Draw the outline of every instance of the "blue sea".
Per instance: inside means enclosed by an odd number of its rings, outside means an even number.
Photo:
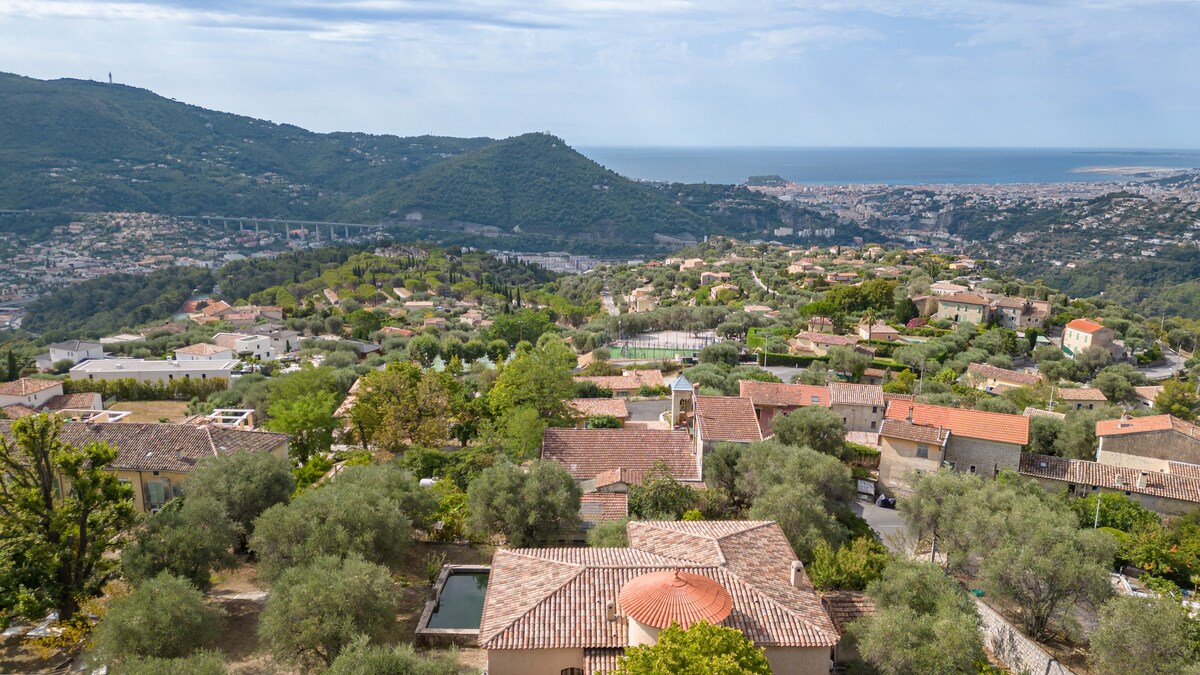
[[[1106,167],[1200,168],[1200,150],[1142,150],[962,148],[709,148],[595,147],[579,149],[582,153],[606,167],[633,179],[695,183],[744,183],[749,176],[775,174],[796,183],[821,184],[976,184],[1076,182],[1132,178],[1134,173],[1118,174],[1080,171],[1087,168]]]

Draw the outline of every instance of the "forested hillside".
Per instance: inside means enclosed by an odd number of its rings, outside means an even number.
[[[23,327],[52,340],[68,337],[94,338],[153,321],[166,319],[174,314],[195,289],[208,290],[214,279],[208,270],[188,267],[172,267],[146,275],[120,274],[109,275],[66,287],[41,297],[29,306]]]
[[[0,72],[0,209],[55,209],[69,211],[127,211],[185,215],[215,215],[330,220],[364,223],[388,222],[405,226],[407,233],[448,243],[527,250],[570,250],[612,255],[672,246],[654,237],[661,234],[685,241],[702,239],[706,234],[765,237],[775,226],[824,227],[825,217],[734,186],[661,185],[631,181],[577,153],[565,141],[548,134],[527,134],[500,141],[484,138],[408,137],[354,133],[318,134],[293,126],[203,109],[132,87],[79,80],[43,81]],[[465,224],[495,226],[502,238],[484,238],[463,228]],[[838,241],[849,241],[855,234],[838,228]],[[419,211],[420,221],[407,218]]]
[[[82,210],[138,210],[184,215],[215,214],[325,218],[335,213],[345,201],[379,189],[450,156],[487,145],[491,139],[461,139],[423,136],[410,138],[353,133],[316,134],[300,128],[205,109],[170,100],[143,89],[78,80],[41,81],[0,72],[0,204],[0,208],[64,208]]]
[[[577,237],[602,241],[620,237],[636,241],[652,241],[654,233],[703,237],[707,222],[646,185],[638,184],[603,167],[570,148],[562,139],[541,133],[518,136],[448,160],[361,201],[364,212],[379,218],[401,218],[413,211],[420,211],[424,219],[465,221],[554,236]]]

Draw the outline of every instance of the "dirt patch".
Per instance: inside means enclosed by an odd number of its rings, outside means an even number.
[[[179,422],[185,419],[188,403],[184,401],[131,401],[115,403],[110,409],[116,411],[127,411],[131,413],[124,421],[134,423],[157,423],[164,418],[169,422]]]
[[[0,673],[37,673],[52,672],[64,664],[72,661],[72,654],[68,652],[57,651],[47,656],[43,656],[38,649],[32,648],[25,644],[25,638],[13,636],[0,637]]]

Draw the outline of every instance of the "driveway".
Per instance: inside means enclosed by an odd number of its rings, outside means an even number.
[[[804,372],[804,368],[789,366],[767,366],[765,369],[781,379],[785,383],[790,383],[792,377]]]
[[[1149,380],[1163,380],[1173,377],[1178,371],[1183,370],[1186,359],[1164,344],[1162,347],[1164,357],[1168,363],[1162,365],[1151,367],[1139,367],[1138,371],[1145,375]]]
[[[857,514],[863,517],[878,534],[883,543],[894,552],[901,553],[909,553],[897,549],[897,543],[904,538],[906,529],[902,519],[896,509],[886,509],[865,501],[856,501],[851,506],[852,510]]]

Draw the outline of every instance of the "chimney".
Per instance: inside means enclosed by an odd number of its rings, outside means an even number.
[[[1138,476],[1136,484],[1139,489],[1146,489],[1148,481],[1148,472],[1142,471]]]
[[[184,454],[182,449],[181,448],[177,448],[175,452],[176,459],[181,462],[184,458]]]
[[[806,588],[806,577],[804,574],[804,567],[802,562],[798,560],[793,560],[791,563],[790,574],[790,582],[793,587],[800,588]]]
[[[609,622],[616,622],[616,603],[612,600],[608,600],[605,604],[605,619]]]

